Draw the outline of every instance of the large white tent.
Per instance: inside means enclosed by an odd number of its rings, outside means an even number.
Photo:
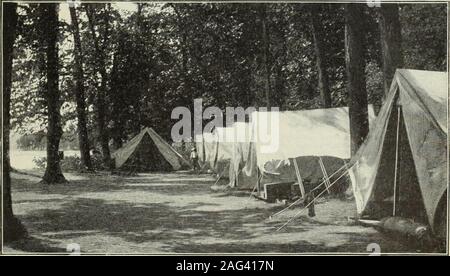
[[[382,218],[388,216],[399,216],[413,219],[418,222],[427,223],[439,234],[446,238],[447,204],[448,165],[447,146],[448,133],[447,124],[448,79],[446,72],[436,72],[399,69],[395,75],[388,95],[382,107],[375,123],[365,142],[352,160],[353,165],[350,172],[357,209],[360,216],[368,216],[372,218]]]
[[[325,168],[325,172],[331,174],[346,164],[344,160],[350,159],[350,132],[348,107],[295,111],[273,112],[254,112],[251,116],[251,140],[249,152],[244,168],[240,172],[253,181],[258,179],[256,175],[258,170],[267,178],[267,182],[271,182],[277,179],[298,181],[298,173],[301,178],[315,182],[319,181],[324,177],[321,162]],[[369,122],[372,122],[375,117],[373,106],[369,104],[368,109]],[[249,183],[242,185],[248,187]],[[253,187],[257,184],[253,182]]]

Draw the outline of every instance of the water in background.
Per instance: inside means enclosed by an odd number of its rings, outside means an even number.
[[[10,160],[12,168],[19,170],[32,170],[37,168],[36,164],[34,163],[33,159],[39,159],[46,156],[46,150],[40,151],[27,151],[19,150],[17,145],[17,141],[20,137],[20,134],[11,132],[10,139]],[[64,157],[71,156],[79,156],[79,150],[64,150]]]
[[[43,157],[46,157],[46,151],[21,151],[12,149],[10,153],[10,159],[11,165],[14,169],[21,170],[32,170],[37,168],[36,164],[33,161],[34,158],[39,159]],[[69,150],[68,151],[64,151],[64,155],[65,157],[70,156],[79,156],[79,151]]]

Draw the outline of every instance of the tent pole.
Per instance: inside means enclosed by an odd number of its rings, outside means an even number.
[[[294,159],[293,157],[294,166],[298,182],[302,198],[305,198],[306,194],[305,195],[305,190],[304,186],[299,169],[298,164],[295,157]]]
[[[397,185],[398,171],[399,151],[399,134],[400,128],[401,110],[401,106],[397,106],[397,122],[396,137],[395,156],[395,161],[394,180],[393,203],[393,208],[392,212],[393,216],[396,216],[397,194]]]

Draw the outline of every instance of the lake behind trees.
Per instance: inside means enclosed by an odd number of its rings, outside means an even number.
[[[46,157],[46,151],[29,151],[11,150],[10,155],[10,159],[11,165],[14,169],[21,170],[33,170],[37,169],[36,163],[32,160],[36,159],[40,159],[44,157]],[[64,155],[65,157],[70,156],[79,156],[79,151],[71,150],[67,150],[69,151],[64,151]]]

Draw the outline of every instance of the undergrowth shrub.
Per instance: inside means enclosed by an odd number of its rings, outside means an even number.
[[[86,171],[86,168],[82,167],[81,162],[81,158],[78,156],[65,156],[60,162],[61,168],[63,172],[81,172]],[[92,155],[91,160],[93,167],[94,170],[103,170],[104,168],[102,161],[100,156]],[[42,157],[40,158],[34,158],[33,161],[39,169],[45,170],[47,162],[47,157]]]

